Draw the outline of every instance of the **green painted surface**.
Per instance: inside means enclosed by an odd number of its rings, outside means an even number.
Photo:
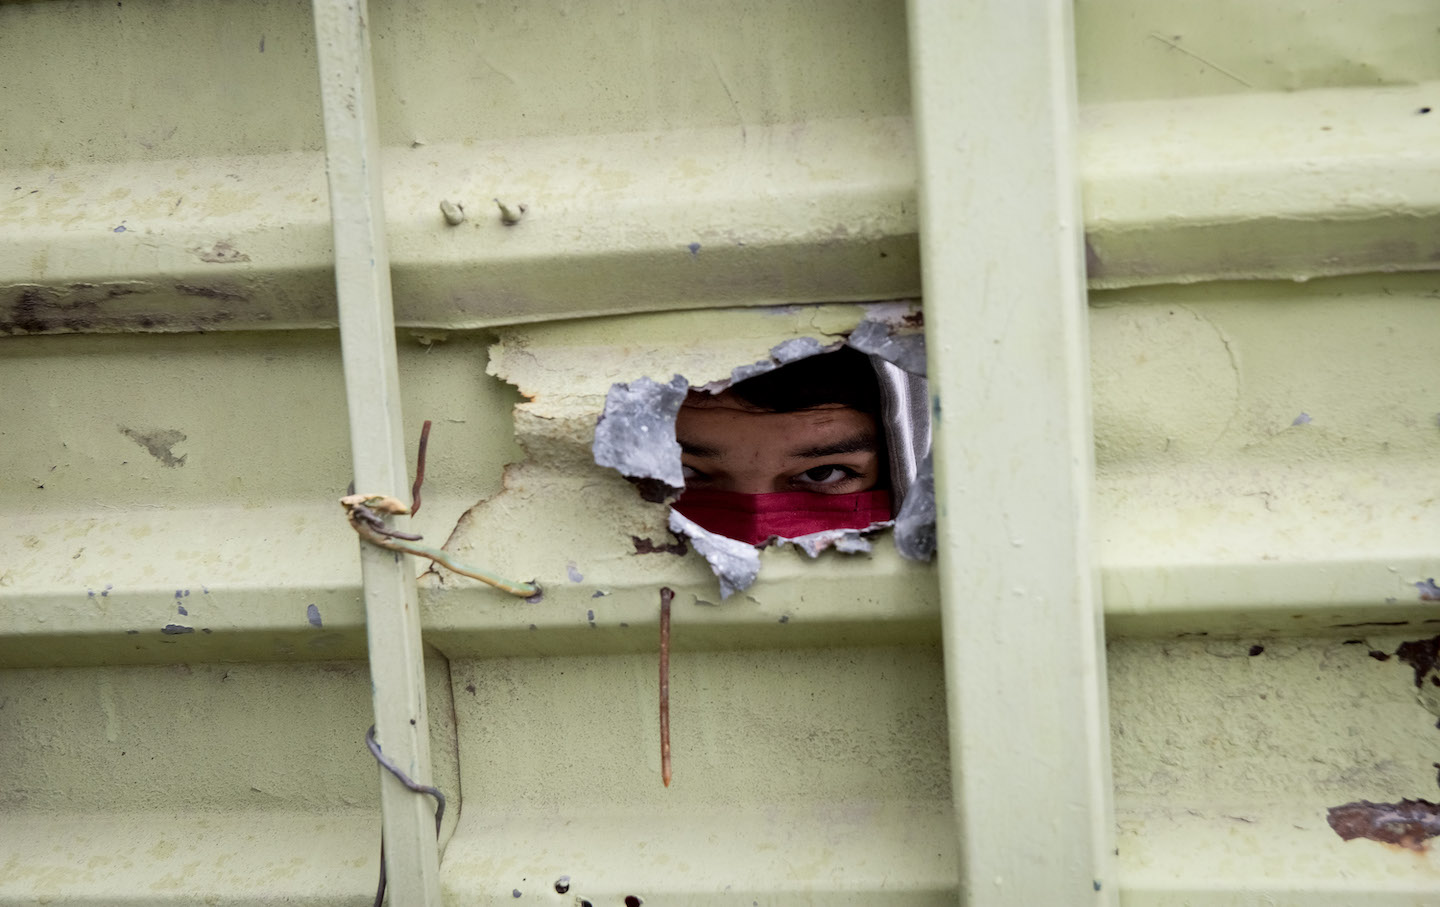
[[[957,888],[934,569],[901,561],[884,540],[870,559],[766,552],[760,585],[725,606],[695,555],[636,554],[631,535],[665,541],[662,511],[587,458],[588,432],[607,383],[643,375],[717,378],[789,336],[833,337],[860,317],[856,306],[775,307],[913,298],[920,288],[905,24],[895,3],[721,5],[376,7],[374,21],[407,437],[434,420],[419,531],[476,561],[542,582],[546,600],[525,605],[458,578],[421,577],[433,752],[459,822],[447,828],[442,876],[449,903],[620,902],[630,893],[654,903],[944,903]],[[375,773],[359,743],[370,719],[356,545],[336,502],[350,476],[311,26],[305,7],[276,3],[206,6],[132,0],[107,4],[0,4],[0,74],[8,125],[0,158],[0,319],[7,334],[0,349],[0,903],[364,903],[374,888],[378,819]],[[1440,632],[1413,584],[1437,573],[1436,245],[1435,58],[1430,4],[1179,4],[1079,3],[1080,165],[1090,257],[1097,554],[1109,627],[1122,904],[1429,904],[1437,857],[1334,836],[1324,809],[1355,799],[1434,798],[1434,727],[1403,666],[1366,655]],[[654,705],[657,586],[675,587],[675,787],[660,787]],[[494,198],[528,205],[518,226],[501,224]],[[467,219],[448,227],[442,200],[462,203]]]
[[[1327,809],[1359,799],[1390,803],[1406,797],[1435,801],[1435,716],[1416,702],[1413,670],[1396,660],[1378,661],[1370,652],[1391,653],[1404,638],[1385,627],[1350,631],[1364,637],[1362,642],[1276,637],[1114,643],[1110,650],[1115,780],[1127,903],[1213,906],[1255,903],[1258,890],[1269,903],[1285,905],[1422,905],[1434,902],[1435,855],[1367,840],[1342,841],[1326,824]]]
[[[375,787],[378,772],[362,741],[371,716],[365,663],[314,661],[291,665],[179,660],[172,664],[143,667],[96,667],[0,671],[6,782],[0,797],[0,903],[256,903],[279,898],[314,904],[354,903],[375,884],[379,863],[379,816]],[[441,788],[458,791],[457,758],[447,665],[439,658],[427,664],[435,770]]]
[[[1440,79],[1440,60],[1433,52],[1433,36],[1440,25],[1440,13],[1427,0],[1387,0],[1381,3],[1347,0],[1320,5],[1304,0],[1252,3],[1241,0],[1220,0],[1202,5],[1144,0],[1080,0],[1075,7],[1078,76],[1082,101],[1099,102],[1177,98],[1214,95],[1404,85]]]
[[[1440,501],[1428,490],[1440,479],[1437,363],[1427,351],[1440,329],[1433,275],[1388,276],[1292,284],[1223,284],[1092,296],[1100,562],[1111,629],[1129,632],[1293,633],[1301,629],[1344,635],[1346,623],[1407,620],[1420,629],[1437,615],[1412,584],[1436,572],[1435,540],[1440,521]]]

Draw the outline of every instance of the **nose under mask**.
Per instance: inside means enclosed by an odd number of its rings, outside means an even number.
[[[723,491],[695,490],[686,492],[673,506],[676,511],[709,531],[754,545],[762,544],[771,537],[792,538],[824,531],[846,529],[865,529],[874,523],[892,520],[889,491],[876,490],[837,495],[808,492],[783,492],[754,495]]]

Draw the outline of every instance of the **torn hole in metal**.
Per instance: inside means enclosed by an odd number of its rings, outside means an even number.
[[[869,553],[873,536],[893,528],[898,553],[915,560],[929,560],[935,545],[935,497],[930,455],[930,402],[925,373],[925,349],[917,312],[900,317],[869,317],[841,340],[830,342],[810,337],[793,338],[771,348],[768,359],[735,367],[729,376],[698,385],[677,374],[664,384],[648,377],[611,386],[596,426],[592,450],[597,464],[617,469],[649,502],[670,504],[669,528],[690,541],[718,578],[723,599],[750,586],[760,573],[760,548],[791,544],[813,557],[830,548],[842,553]]]

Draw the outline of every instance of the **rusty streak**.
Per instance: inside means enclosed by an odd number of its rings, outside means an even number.
[[[1426,840],[1440,834],[1440,805],[1423,800],[1406,799],[1396,803],[1373,803],[1365,799],[1329,808],[1327,822],[1341,838],[1347,841],[1361,837],[1405,847],[1416,852],[1427,850]]]
[[[683,538],[671,532],[671,536],[675,538],[675,542],[668,544],[658,544],[649,538],[641,538],[632,534],[631,538],[636,554],[667,553],[683,557],[689,550]]]
[[[417,514],[421,506],[421,487],[424,480],[426,456],[428,437],[431,427],[431,420],[424,420],[418,446],[416,466],[416,473],[412,489],[412,495],[411,516]]]
[[[672,780],[669,723],[669,652],[671,605],[674,593],[669,587],[661,587],[660,592],[660,647],[659,678],[660,682],[659,713],[661,744],[661,759],[662,781],[667,788]]]

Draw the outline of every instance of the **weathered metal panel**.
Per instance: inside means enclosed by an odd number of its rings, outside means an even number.
[[[438,879],[446,902],[857,904],[987,902],[995,878],[961,878],[959,825],[1053,786],[1063,771],[1018,791],[993,777],[959,779],[974,801],[954,812],[940,617],[976,603],[880,538],[869,556],[763,551],[759,582],[724,602],[704,561],[668,533],[664,510],[590,457],[590,434],[611,381],[722,378],[794,337],[836,341],[878,303],[921,294],[920,186],[906,16],[897,2],[378,4],[370,11],[407,469],[422,420],[432,420],[424,508],[412,525],[432,543],[545,588],[544,600],[526,604],[438,568],[418,579],[435,775],[452,801]],[[0,685],[0,903],[365,903],[374,891],[380,821],[366,729],[365,623],[356,543],[336,502],[350,475],[314,26],[305,3],[0,3]],[[1088,0],[1075,4],[1076,160],[1089,283],[1094,552],[1107,628],[1119,900],[1126,905],[1431,905],[1437,866],[1423,811],[1352,841],[1357,803],[1434,802],[1436,605],[1440,296],[1436,6],[1423,0],[1195,4]],[[676,589],[671,667],[674,784],[660,784],[655,673],[657,586]],[[999,671],[1070,643],[1037,619],[1031,635],[976,640]],[[997,374],[991,433],[1045,429]],[[1074,816],[1073,797],[994,830],[999,842]],[[957,287],[941,320],[963,336],[982,291]],[[999,98],[996,72],[948,82],[955,94]],[[1024,507],[1078,539],[1080,526],[1049,501]],[[1015,175],[1004,155],[984,172],[953,174],[994,188]],[[1037,230],[1020,266],[1057,253],[1055,232]],[[968,265],[981,246],[955,241],[925,255]],[[982,117],[960,125],[961,150],[999,128]],[[1034,590],[1056,580],[1047,563],[1007,581]],[[1023,470],[1040,462],[1019,447],[1004,452]]]

